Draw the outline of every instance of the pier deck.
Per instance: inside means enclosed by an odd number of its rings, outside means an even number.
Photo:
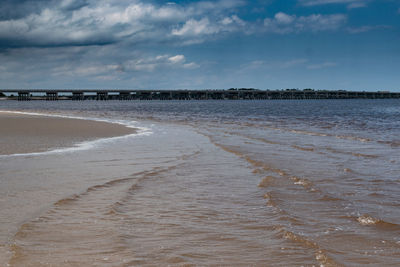
[[[100,89],[99,90],[91,89],[86,90],[82,89],[24,89],[0,89],[0,96],[3,92],[9,99],[13,99],[21,101],[34,100],[124,100],[257,100],[312,99],[377,99],[400,98],[400,92],[390,92],[384,91],[370,92],[335,90],[337,91],[321,90],[268,90],[246,89],[212,90],[132,90]]]

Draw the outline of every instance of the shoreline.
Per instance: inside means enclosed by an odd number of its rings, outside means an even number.
[[[43,153],[71,148],[77,148],[81,144],[107,138],[119,137],[137,133],[137,129],[118,123],[101,120],[96,120],[88,118],[81,118],[57,115],[12,111],[0,111],[0,125],[2,126],[0,130],[0,156],[6,156],[30,154]]]
[[[14,240],[15,235],[23,224],[32,220],[59,200],[83,191],[94,185],[108,181],[114,172],[106,171],[92,175],[91,171],[85,174],[85,170],[90,163],[84,162],[89,158],[95,158],[99,156],[95,149],[109,142],[118,144],[123,140],[135,139],[130,137],[146,135],[149,129],[137,126],[135,121],[121,120],[115,120],[110,118],[80,117],[64,113],[58,114],[33,112],[29,111],[0,110],[0,163],[1,167],[0,180],[2,187],[0,202],[0,207],[2,211],[0,238],[0,265],[8,263],[13,254],[13,243],[9,240]],[[63,161],[76,161],[73,168],[67,167],[56,175],[54,173],[43,175],[47,170],[36,174],[32,170],[32,156],[40,156],[34,160],[47,162],[35,165],[40,168],[48,163],[48,170],[59,171],[64,168]],[[2,171],[7,167],[13,168],[14,165],[24,175],[12,174],[6,174]],[[106,146],[105,151],[109,151],[114,149],[111,144]],[[74,174],[77,169],[81,170],[78,175]],[[62,173],[69,173],[69,175],[62,176]],[[57,179],[61,175],[64,179]],[[81,160],[75,160],[79,156]],[[58,154],[62,156],[52,156]]]

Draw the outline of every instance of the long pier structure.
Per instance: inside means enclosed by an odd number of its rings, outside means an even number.
[[[0,89],[0,95],[4,94],[7,98],[21,101],[34,100],[46,100],[50,101],[59,100],[103,100],[197,100],[268,100],[301,99],[377,99],[400,98],[400,92],[376,91],[378,92],[360,91],[330,90],[316,90],[308,89],[300,90],[296,89],[276,90],[240,89],[216,90],[143,90],[93,89],[13,89]]]

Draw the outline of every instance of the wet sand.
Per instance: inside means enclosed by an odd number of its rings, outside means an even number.
[[[19,114],[6,112],[0,112],[0,155],[6,155],[20,153],[24,153],[41,152],[56,148],[68,147],[80,142],[103,138],[126,135],[135,132],[134,129],[121,125],[105,122],[76,119],[43,116]]]

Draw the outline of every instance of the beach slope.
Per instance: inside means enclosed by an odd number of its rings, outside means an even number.
[[[47,116],[43,116],[5,112],[0,112],[0,155],[4,155],[26,153],[42,152],[57,148],[69,147],[77,143],[101,138],[105,138],[130,134],[135,132],[135,130],[118,124],[98,121]]]

